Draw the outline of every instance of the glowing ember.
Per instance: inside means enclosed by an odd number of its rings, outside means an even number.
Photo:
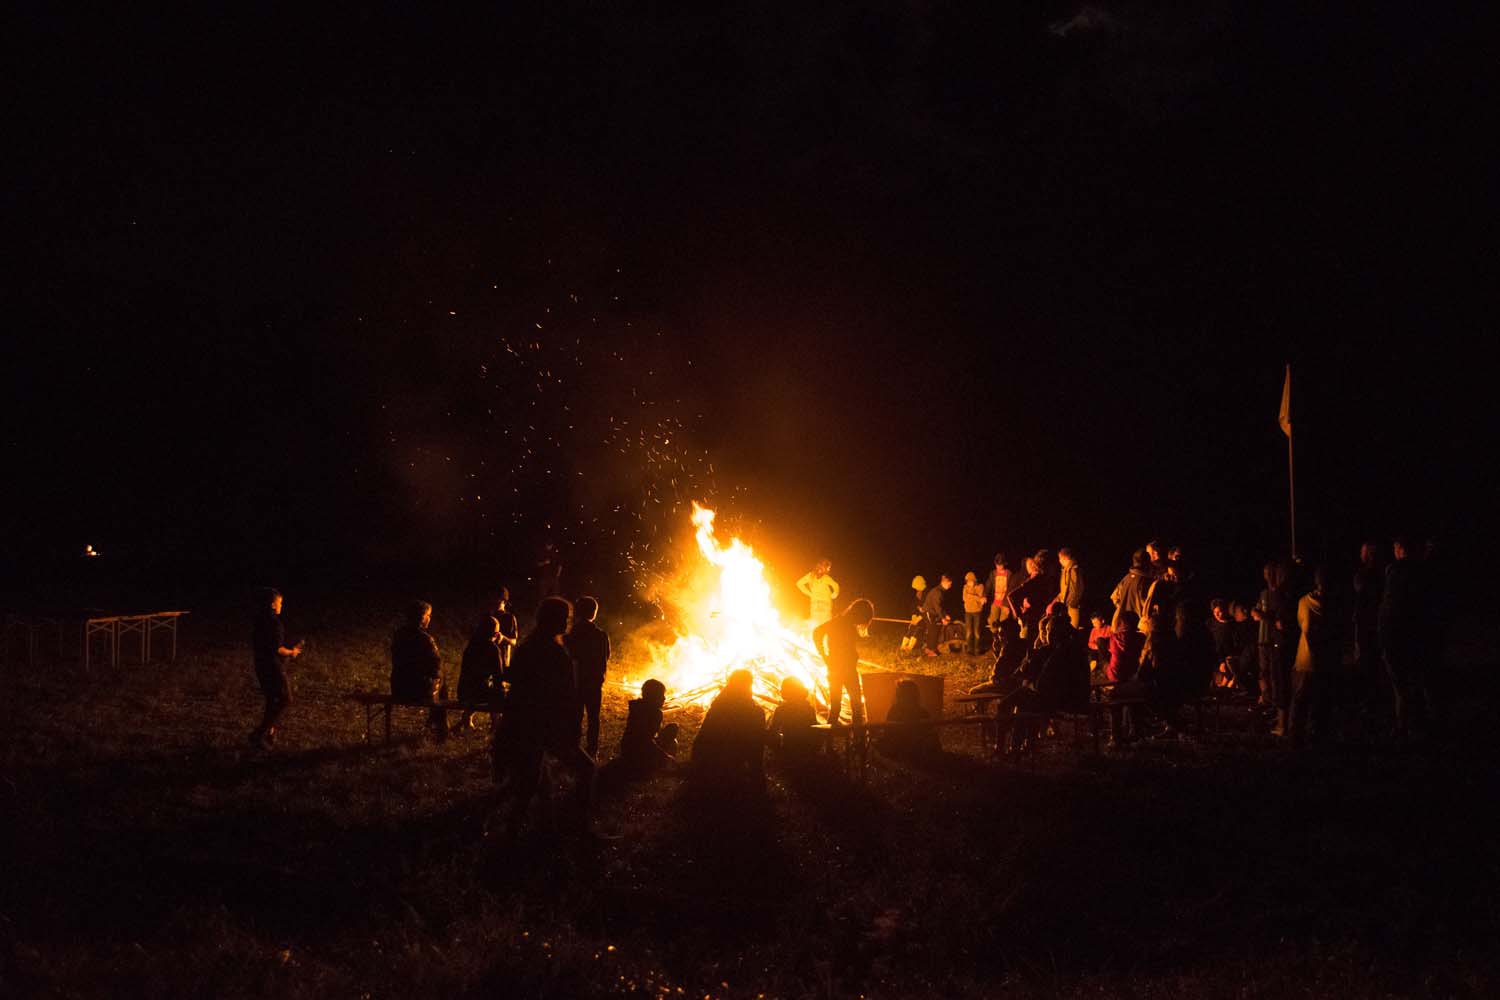
[[[707,589],[685,588],[678,601],[683,613],[683,632],[669,645],[652,645],[651,674],[666,683],[672,702],[708,705],[732,670],[749,669],[755,677],[754,694],[767,703],[779,702],[781,681],[791,675],[805,684],[820,709],[827,704],[826,667],[811,643],[811,636],[785,629],[771,600],[771,590],[762,563],[742,540],[733,537],[726,546],[714,537],[714,511],[694,503],[692,516],[698,549],[713,569]]]

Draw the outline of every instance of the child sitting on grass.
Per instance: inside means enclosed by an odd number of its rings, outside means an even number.
[[[781,704],[773,711],[768,734],[768,739],[773,757],[784,763],[793,764],[804,762],[814,755],[816,747],[812,728],[816,723],[816,713],[810,701],[808,688],[796,677],[786,677],[780,686]]]
[[[618,756],[604,767],[602,775],[619,780],[630,780],[644,778],[673,764],[677,748],[679,728],[675,723],[663,725],[666,690],[662,682],[651,678],[642,685],[640,698],[629,701],[626,726],[621,739]]]

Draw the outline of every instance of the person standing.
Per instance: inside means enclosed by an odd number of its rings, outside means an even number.
[[[996,634],[998,624],[1010,616],[1006,595],[1008,587],[1009,569],[1003,554],[998,552],[994,556],[992,569],[985,580],[985,590],[989,603],[989,611],[987,623],[992,633]]]
[[[1083,577],[1070,548],[1061,548],[1058,553],[1060,567],[1058,592],[1054,602],[1065,606],[1070,624],[1074,629],[1079,629],[1082,618],[1084,591]]]
[[[977,581],[976,573],[970,571],[965,574],[965,583],[962,593],[965,616],[965,650],[968,655],[978,655],[980,651],[981,620],[985,604],[985,586]]]
[[[497,641],[500,657],[501,676],[508,669],[513,651],[519,639],[519,627],[516,615],[509,610],[510,593],[507,587],[501,586],[492,601],[494,610],[488,612],[497,622],[499,630]]]
[[[858,666],[858,639],[867,633],[874,614],[873,604],[867,599],[857,599],[839,616],[820,625],[813,631],[813,644],[827,665],[829,693],[828,724],[837,725],[841,711],[843,692],[848,689],[854,725],[861,725],[864,720],[864,708]]]
[[[1353,621],[1355,644],[1355,664],[1349,692],[1351,705],[1367,710],[1384,670],[1379,641],[1379,612],[1384,590],[1384,567],[1382,563],[1380,546],[1374,542],[1366,542],[1361,545],[1359,556],[1360,564],[1353,577],[1354,604]]]
[[[1291,695],[1290,660],[1284,653],[1288,638],[1285,633],[1285,622],[1291,602],[1285,586],[1285,568],[1278,562],[1271,561],[1263,567],[1263,578],[1266,585],[1252,610],[1252,616],[1258,624],[1258,650],[1261,703],[1275,710],[1277,722],[1271,734],[1279,737],[1285,734]]]
[[[810,602],[809,623],[814,628],[833,618],[833,601],[838,597],[840,590],[839,583],[830,575],[831,567],[831,560],[822,557],[810,571],[797,581],[796,586],[801,593],[808,597]]]
[[[1294,660],[1290,716],[1288,734],[1295,746],[1302,746],[1310,739],[1327,738],[1331,703],[1335,693],[1332,686],[1340,665],[1341,636],[1338,615],[1331,610],[1323,569],[1316,569],[1314,575],[1313,589],[1299,599],[1297,613],[1300,635]]]
[[[301,655],[302,643],[288,647],[280,614],[283,604],[283,595],[275,589],[267,588],[260,592],[257,612],[252,625],[252,649],[255,673],[265,701],[265,709],[261,723],[249,736],[250,745],[266,750],[272,749],[280,722],[291,702],[290,686],[285,670],[287,663]]]
[[[1123,611],[1132,611],[1137,623],[1148,609],[1147,596],[1154,579],[1150,573],[1150,562],[1146,550],[1138,550],[1132,554],[1130,569],[1117,585],[1110,598],[1116,608],[1111,621],[1112,628],[1118,625]]]
[[[498,647],[499,625],[493,616],[485,615],[476,625],[462,653],[458,686],[458,698],[468,706],[493,707],[503,701],[500,652]],[[466,706],[457,725],[458,733],[463,734],[473,727],[472,710]]]
[[[1403,538],[1393,544],[1394,561],[1387,567],[1382,598],[1378,613],[1378,631],[1382,655],[1393,693],[1396,739],[1403,740],[1425,725],[1432,707],[1424,661],[1426,638],[1423,631],[1427,616],[1425,584],[1409,543]]]
[[[582,709],[587,718],[585,750],[592,758],[598,754],[602,692],[611,651],[609,635],[595,623],[599,608],[597,599],[584,595],[576,603],[573,627],[566,637],[565,645],[577,665],[578,685]]]
[[[549,755],[573,772],[580,822],[585,833],[591,829],[591,806],[595,767],[593,758],[579,747],[579,701],[576,665],[565,644],[573,611],[571,603],[560,597],[545,598],[537,609],[535,627],[518,646],[507,678],[510,686],[507,708],[493,748],[496,780],[508,779],[513,796],[508,817],[508,835],[517,834],[540,784],[543,759]]]

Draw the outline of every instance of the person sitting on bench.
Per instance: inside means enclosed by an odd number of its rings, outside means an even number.
[[[910,758],[940,753],[938,735],[934,726],[903,726],[887,729],[881,734],[879,745],[881,752],[889,756]],[[918,685],[910,679],[901,679],[896,683],[893,702],[885,721],[889,723],[905,724],[931,721],[931,713],[920,704],[920,695]]]
[[[785,677],[780,690],[782,700],[772,714],[768,736],[772,756],[781,763],[791,765],[803,764],[813,757],[816,750],[813,727],[817,720],[806,685],[794,677]]]
[[[446,696],[442,682],[440,653],[436,642],[427,630],[431,622],[432,607],[430,603],[418,600],[408,606],[403,623],[394,631],[391,640],[391,694],[397,701],[414,704],[432,703]],[[435,740],[442,741],[447,737],[446,713],[436,706],[429,715],[428,724]]]
[[[1021,685],[1021,679],[1016,672],[1027,656],[1027,646],[1020,637],[1018,621],[1014,615],[998,621],[995,636],[996,656],[990,681],[973,686],[968,690],[968,694],[1009,694]]]
[[[466,704],[483,705],[497,705],[503,701],[502,675],[500,641],[500,625],[495,617],[486,615],[478,622],[462,655],[458,688],[458,699]],[[462,734],[473,726],[470,710],[464,709],[456,730]]]

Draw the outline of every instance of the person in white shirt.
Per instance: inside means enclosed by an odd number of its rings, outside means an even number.
[[[809,622],[813,628],[833,618],[833,601],[838,597],[840,590],[839,584],[829,575],[831,568],[831,561],[824,557],[816,563],[814,568],[797,581],[797,589],[809,598],[810,604]]]

